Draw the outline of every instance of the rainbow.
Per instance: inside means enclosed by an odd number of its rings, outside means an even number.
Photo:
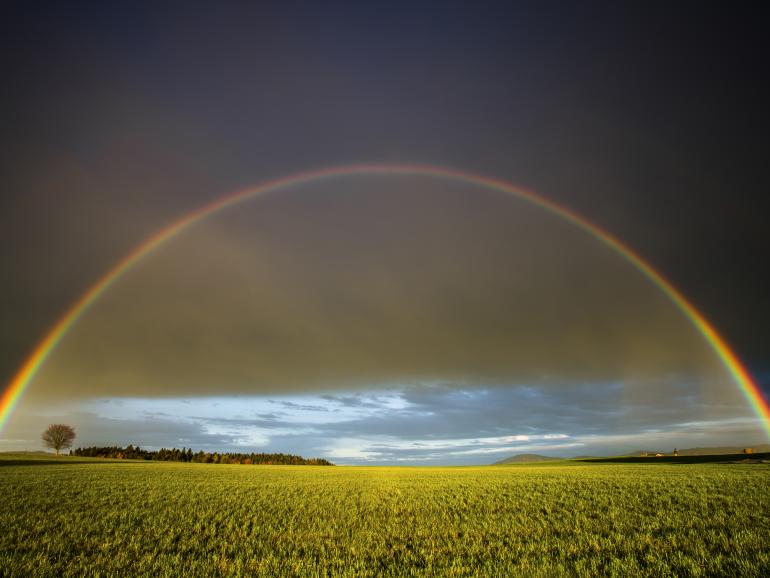
[[[94,303],[140,260],[183,231],[215,213],[249,199],[307,182],[342,176],[365,175],[412,175],[444,178],[486,187],[530,202],[575,225],[619,254],[658,287],[683,313],[706,340],[740,388],[770,437],[770,406],[757,385],[730,347],[698,310],[669,282],[640,256],[613,236],[570,210],[549,200],[500,180],[444,168],[420,165],[369,164],[326,168],[268,181],[260,185],[231,193],[188,213],[147,239],[112,267],[72,305],[49,331],[28,357],[0,397],[0,432],[26,389],[48,357],[72,327]]]

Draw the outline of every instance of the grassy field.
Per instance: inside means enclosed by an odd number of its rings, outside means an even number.
[[[688,576],[715,575],[770,576],[770,465],[760,464],[573,463],[500,467],[430,468],[273,466],[239,466],[2,456],[0,462],[0,576],[182,575],[187,576],[236,575],[378,576],[383,575],[611,575]]]

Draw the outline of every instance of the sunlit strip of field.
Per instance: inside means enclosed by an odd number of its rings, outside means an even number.
[[[120,574],[207,576],[216,575],[332,575],[355,576],[406,575],[519,575],[602,574],[663,576],[670,575],[770,575],[770,468],[767,464],[586,464],[449,468],[246,466],[137,462],[94,462],[86,460],[31,460],[0,458],[0,576],[68,576]]]

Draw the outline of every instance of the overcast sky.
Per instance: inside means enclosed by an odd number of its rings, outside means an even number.
[[[30,351],[67,307],[134,246],[186,212],[242,187],[310,169],[362,161],[445,165],[514,182],[572,209],[627,243],[676,285],[733,345],[767,393],[770,374],[766,223],[756,203],[767,191],[763,136],[767,128],[760,19],[746,7],[729,12],[681,2],[675,7],[608,3],[554,4],[399,4],[376,8],[353,3],[226,3],[213,7],[8,2],[0,8],[0,62],[5,83],[0,96],[0,270],[2,274],[0,377],[7,384]],[[763,430],[735,384],[684,316],[627,262],[577,229],[531,205],[475,186],[433,178],[364,176],[313,183],[237,206],[190,229],[146,259],[92,307],[51,356],[0,435],[0,449],[39,448],[39,430],[54,418],[76,425],[80,442],[290,452],[327,457],[342,463],[424,460],[430,463],[484,463],[523,451],[567,455],[763,441]]]

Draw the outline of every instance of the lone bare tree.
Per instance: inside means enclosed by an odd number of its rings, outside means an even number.
[[[56,455],[59,455],[61,449],[70,448],[76,436],[75,431],[71,426],[63,424],[52,424],[42,433],[42,439],[46,447],[52,448],[56,451]]]

